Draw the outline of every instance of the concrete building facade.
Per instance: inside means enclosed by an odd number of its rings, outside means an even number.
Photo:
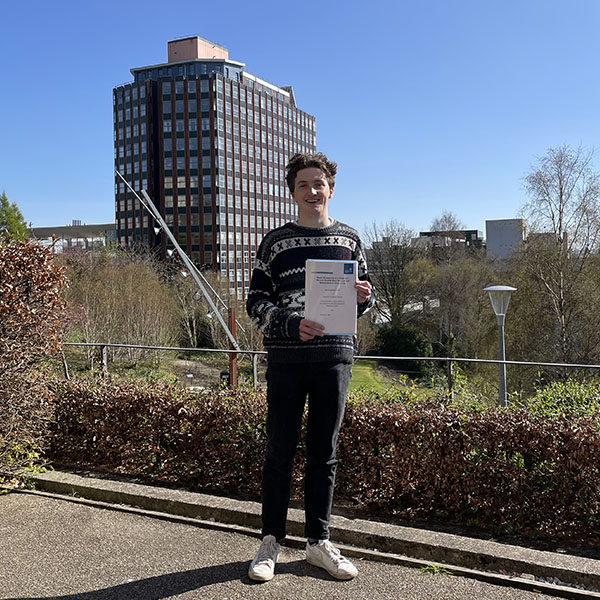
[[[509,258],[514,252],[526,239],[526,234],[525,221],[522,219],[499,219],[495,220],[486,220],[486,238],[487,258],[493,261],[504,260]]]
[[[296,209],[285,183],[285,164],[295,152],[314,152],[316,148],[315,118],[297,107],[292,88],[276,86],[246,72],[243,63],[230,60],[226,48],[197,36],[168,42],[168,63],[130,69],[135,81],[113,88],[115,167],[136,190],[146,189],[182,247],[198,266],[219,272],[229,280],[231,293],[243,298],[248,287],[255,250],[267,231],[296,217]],[[158,248],[163,257],[171,246],[166,236],[155,232],[153,220],[119,178],[115,175],[115,209],[118,240],[123,246],[145,245]]]

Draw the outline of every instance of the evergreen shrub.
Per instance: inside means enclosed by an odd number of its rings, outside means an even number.
[[[420,357],[432,356],[432,347],[430,342],[426,336],[420,331],[416,329],[392,324],[385,324],[378,329],[377,336],[377,346],[374,354],[382,356],[396,356],[400,357],[405,356]],[[430,363],[423,361],[404,361],[399,363],[396,361],[391,365],[395,368],[400,367],[404,371],[414,377],[425,377],[431,373],[432,367]]]
[[[594,415],[600,411],[600,383],[596,381],[582,381],[569,380],[553,382],[537,390],[535,394],[521,403],[523,407],[533,413],[543,415],[552,415],[575,416]]]

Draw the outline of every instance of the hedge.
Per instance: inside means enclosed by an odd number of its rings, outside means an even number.
[[[0,231],[0,482],[20,477],[24,471],[35,471],[38,466],[39,453],[43,451],[46,438],[48,421],[52,419],[52,409],[42,365],[47,358],[59,351],[63,305],[60,296],[60,287],[64,282],[63,271],[53,263],[54,257],[47,248],[43,248],[35,243],[5,241]]]
[[[336,498],[382,514],[424,518],[436,518],[503,531],[584,540],[600,539],[600,418],[596,415],[577,417],[537,415],[523,409],[469,409],[427,400],[408,404],[366,397],[349,401],[339,440]],[[54,384],[56,419],[52,433],[49,457],[56,462],[94,467],[186,485],[195,489],[259,498],[262,462],[266,444],[264,391],[215,389],[198,395],[165,385],[106,380],[98,381],[73,380]],[[301,446],[293,477],[293,495],[301,498],[303,453]]]

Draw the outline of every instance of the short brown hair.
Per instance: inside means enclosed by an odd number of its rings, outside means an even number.
[[[321,170],[325,176],[330,188],[333,188],[335,184],[335,178],[337,171],[337,163],[331,161],[322,153],[309,154],[297,153],[291,158],[286,167],[287,172],[286,179],[290,192],[294,193],[295,181],[298,171],[307,168],[315,167]]]

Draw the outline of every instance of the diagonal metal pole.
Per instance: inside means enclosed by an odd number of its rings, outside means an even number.
[[[203,274],[193,262],[192,264],[195,270],[198,275],[202,280],[207,287],[212,291],[216,299],[219,301],[223,308],[229,310],[229,307],[219,295],[217,291],[213,288],[209,282]],[[237,326],[245,333],[247,332],[237,319],[235,321]]]
[[[184,264],[194,279],[223,328],[235,350],[241,350],[236,340],[213,301],[205,287],[198,276],[199,272],[187,255],[182,249],[156,207],[145,190],[141,190],[142,199],[140,196],[118,170],[114,170],[136,197],[141,204],[147,209],[169,238]]]
[[[126,184],[129,188],[138,198],[151,213],[154,218],[158,221],[162,220],[160,213],[145,190],[141,190],[144,197],[150,206],[146,206],[136,193],[128,182],[124,180]],[[228,306],[211,285],[206,278],[194,263],[190,261],[191,266],[196,273],[202,280],[205,286],[207,286],[214,295],[215,298],[219,301],[223,308],[229,310]],[[236,318],[236,323],[242,332],[246,333],[246,331]],[[163,228],[166,232],[169,228],[165,223]],[[184,251],[179,248],[180,253]],[[173,237],[171,237],[172,241]]]

